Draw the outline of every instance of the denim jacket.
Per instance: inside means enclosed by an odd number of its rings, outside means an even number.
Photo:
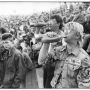
[[[2,85],[2,87],[5,88],[19,88],[20,83],[23,78],[24,74],[23,76],[24,71],[23,66],[23,60],[21,59],[23,59],[21,54],[17,49],[12,46],[11,46],[9,42],[3,42],[1,43],[0,44],[0,62],[2,65],[1,70],[2,74],[1,72],[2,76],[1,74],[2,81],[1,79]]]

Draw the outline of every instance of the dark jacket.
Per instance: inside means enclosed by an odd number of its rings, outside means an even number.
[[[27,71],[32,69],[33,68],[33,64],[31,59],[27,53],[23,52],[22,54],[24,66],[26,70],[24,71],[28,72]]]
[[[86,23],[85,21],[83,25],[84,29],[84,33],[89,34],[90,34],[90,20],[88,23],[86,20]]]
[[[1,75],[2,73],[1,78],[3,80],[1,80],[3,88],[19,88],[21,80],[22,80],[24,75],[23,72],[24,74],[23,60],[21,59],[23,59],[21,54],[18,50],[11,46],[9,46],[11,45],[7,42],[3,43],[0,43],[0,63],[2,64],[1,71]]]

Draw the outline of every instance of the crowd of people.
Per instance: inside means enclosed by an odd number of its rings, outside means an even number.
[[[44,82],[43,81],[44,88],[90,88],[90,37],[90,7],[85,8],[81,5],[77,7],[76,13],[74,10],[66,9],[64,15],[61,15],[61,13],[53,13],[51,16],[50,14],[47,20],[44,18],[45,20],[39,22],[33,23],[29,22],[29,20],[25,21],[18,20],[18,23],[14,21],[14,23],[11,19],[10,23],[7,19],[4,23],[1,19],[0,26],[0,88],[26,88],[26,76],[27,72],[28,72],[34,68],[43,68],[44,74],[43,78]],[[39,18],[42,17],[41,15]]]

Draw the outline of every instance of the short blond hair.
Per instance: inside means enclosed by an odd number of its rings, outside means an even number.
[[[83,32],[84,30],[83,25],[79,24],[81,23],[75,22],[69,22],[64,26],[68,27],[69,30],[74,30],[80,33],[80,39],[77,40],[79,40],[79,44],[82,45],[83,41]]]

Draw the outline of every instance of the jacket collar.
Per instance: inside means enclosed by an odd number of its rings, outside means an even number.
[[[76,47],[71,50],[67,49],[68,53],[68,54],[72,54],[76,56],[78,56],[80,51],[80,47],[78,46]]]
[[[68,54],[72,54],[76,56],[78,56],[78,55],[80,51],[80,47],[78,46],[72,50],[68,50],[67,45],[65,45],[59,50],[62,51],[66,50],[68,53]]]

